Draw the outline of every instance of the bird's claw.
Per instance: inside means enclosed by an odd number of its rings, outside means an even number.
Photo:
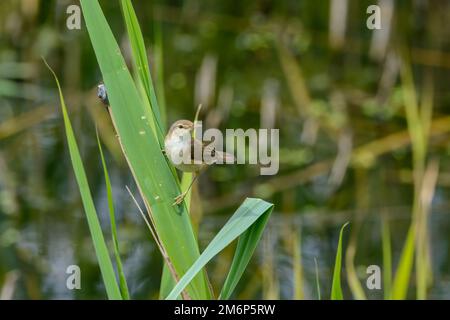
[[[187,194],[183,193],[174,198],[174,203],[172,204],[173,206],[178,205],[182,203],[186,195]]]

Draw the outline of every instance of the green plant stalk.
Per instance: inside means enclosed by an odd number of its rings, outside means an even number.
[[[162,153],[157,136],[152,129],[149,123],[153,119],[151,115],[152,111],[145,107],[112,33],[97,1],[80,0],[86,24],[103,77],[111,107],[111,117],[125,155],[145,203],[147,210],[151,216],[158,236],[178,276],[184,274],[200,255],[197,243],[186,207],[184,205],[172,206],[173,200],[180,192],[179,185],[172,172],[173,167],[169,165]],[[205,274],[201,273],[192,281],[186,289],[189,296],[194,299],[208,299],[212,296],[207,283]]]
[[[416,260],[416,278],[417,290],[416,295],[418,300],[425,300],[427,296],[427,289],[432,277],[431,259],[428,251],[429,247],[428,226],[428,213],[430,209],[431,199],[429,199],[430,203],[424,200],[423,194],[426,193],[426,189],[431,187],[426,184],[427,176],[429,172],[428,168],[424,168],[427,166],[426,157],[427,149],[433,110],[433,102],[434,90],[430,77],[426,78],[421,101],[420,117],[421,125],[423,129],[422,136],[424,147],[424,152],[420,160],[423,167],[423,174],[421,178],[421,183],[418,192],[418,199],[419,207],[417,219]],[[435,188],[434,184],[431,188]],[[431,163],[429,168],[432,168]]]
[[[181,185],[181,189],[182,191],[186,191],[190,185],[194,176],[194,174],[189,172],[184,172],[182,176]],[[192,133],[192,137],[195,138],[197,133],[196,134],[196,129],[195,124],[197,123],[200,113],[201,109],[201,105],[199,105],[196,112],[193,123],[194,123],[194,129]],[[191,203],[192,187],[186,194],[184,201],[184,202],[190,212]],[[200,171],[199,173],[196,174],[200,174]]]
[[[279,300],[280,291],[279,284],[279,280],[275,271],[275,253],[271,244],[273,243],[271,239],[270,233],[263,241],[263,252],[265,252],[263,263],[261,267],[261,274],[262,272],[261,282],[262,292],[261,292],[263,300]]]
[[[121,300],[122,298],[119,287],[117,284],[114,270],[112,264],[99,222],[83,165],[71,124],[58,78],[54,72],[44,59],[44,62],[53,75],[57,84],[66,133],[67,140],[72,164],[80,192],[87,219],[90,232],[93,242],[94,248],[98,261],[108,298],[115,300]]]
[[[304,280],[303,266],[302,257],[302,244],[301,231],[297,232],[293,230],[292,235],[294,240],[292,242],[292,246],[293,254],[292,252],[293,260],[293,267],[294,289],[294,300],[303,300],[304,298],[303,286]],[[297,241],[298,238],[298,243]]]
[[[104,173],[105,181],[105,186],[107,191],[107,195],[111,227],[111,231],[113,243],[114,253],[117,267],[117,271],[119,278],[119,284],[121,292],[123,299],[127,300],[131,299],[130,298],[129,292],[120,256],[118,240],[116,224],[115,219],[115,211],[111,184],[101,144],[97,129],[96,129],[96,136],[103,169]]]
[[[366,300],[367,298],[365,294],[364,290],[357,275],[354,264],[354,260],[357,248],[357,242],[356,244],[357,235],[359,228],[358,221],[352,230],[349,243],[347,247],[345,258],[346,260],[347,282],[348,282],[350,289],[353,295],[356,300]]]
[[[427,296],[427,289],[432,280],[432,276],[431,259],[429,249],[430,244],[428,234],[428,216],[431,210],[432,201],[439,171],[439,166],[438,161],[432,160],[426,169],[423,177],[420,195],[420,214],[417,219],[416,260],[417,269],[416,276],[417,292],[416,290],[417,299],[421,300],[425,300]]]
[[[316,285],[318,300],[321,300],[321,294],[320,285],[319,272],[318,267],[317,260],[318,259],[314,258],[315,266]]]
[[[427,289],[428,267],[428,258],[426,252],[426,237],[425,231],[422,224],[427,223],[424,221],[427,217],[421,217],[420,220],[422,220],[418,224],[418,232],[416,242],[416,284],[417,288],[416,295],[417,300],[425,300],[427,295]]]
[[[354,299],[359,300],[366,300],[367,298],[363,287],[358,276],[355,266],[355,258],[358,246],[358,236],[360,233],[361,225],[364,220],[364,216],[368,206],[368,200],[367,195],[369,194],[367,177],[367,171],[363,168],[358,168],[355,170],[356,188],[356,201],[355,205],[357,209],[355,215],[354,223],[350,232],[348,243],[346,247],[345,258],[345,263],[347,279],[347,282]]]
[[[401,300],[406,298],[408,290],[410,277],[412,271],[414,260],[414,255],[416,236],[416,219],[418,215],[419,205],[419,193],[423,170],[424,163],[421,162],[425,153],[425,148],[423,140],[422,128],[420,118],[418,105],[413,82],[411,70],[407,62],[403,62],[401,70],[401,74],[403,87],[403,95],[408,131],[411,139],[413,158],[414,191],[413,208],[411,223],[395,275],[392,288],[392,298],[396,300]]]
[[[162,28],[161,23],[154,19],[154,55],[156,75],[156,82],[155,80],[156,88],[156,94],[157,98],[161,112],[161,119],[162,123],[166,123],[167,119],[166,112],[166,103],[164,85],[164,53],[162,33]]]
[[[383,267],[383,276],[384,300],[390,300],[392,296],[391,297],[392,279],[392,263],[391,259],[392,255],[391,251],[391,240],[389,224],[385,217],[382,220],[382,245]]]
[[[403,87],[403,96],[407,123],[412,145],[413,165],[414,189],[413,210],[411,223],[393,283],[392,290],[392,299],[406,299],[408,291],[410,277],[414,262],[414,256],[416,256],[416,267],[417,295],[419,299],[425,299],[429,262],[422,264],[422,259],[428,259],[427,255],[423,255],[423,244],[419,242],[427,238],[425,237],[417,237],[427,232],[423,229],[425,224],[422,222],[424,213],[421,201],[421,194],[426,162],[428,132],[430,127],[431,119],[432,99],[427,96],[421,111],[418,104],[411,67],[408,62],[403,62],[401,70],[401,75]]]

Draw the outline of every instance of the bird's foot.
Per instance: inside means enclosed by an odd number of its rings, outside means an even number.
[[[173,206],[178,205],[182,203],[186,195],[186,192],[184,192],[182,193],[176,197],[174,199],[174,203],[172,204]]]

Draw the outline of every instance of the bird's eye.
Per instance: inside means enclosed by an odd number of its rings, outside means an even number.
[[[181,129],[183,128],[183,125],[178,125],[178,128]]]

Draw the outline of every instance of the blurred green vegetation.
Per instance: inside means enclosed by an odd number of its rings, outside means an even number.
[[[343,0],[338,8],[332,1],[285,0],[227,1],[180,0],[176,1],[133,1],[145,39],[159,99],[167,106],[167,125],[180,118],[193,119],[199,103],[203,105],[200,117],[206,127],[231,128],[280,128],[280,172],[275,176],[260,176],[257,165],[215,166],[202,175],[192,197],[193,219],[198,227],[202,249],[246,196],[258,196],[276,205],[256,258],[236,290],[236,298],[317,299],[315,264],[317,258],[322,299],[329,299],[339,229],[345,221],[351,221],[344,236],[342,285],[345,298],[383,298],[383,290],[368,290],[365,285],[367,265],[387,266],[381,249],[387,247],[386,239],[391,237],[393,279],[411,222],[418,221],[420,255],[430,263],[425,276],[414,266],[407,297],[416,299],[416,284],[426,282],[426,298],[450,299],[450,256],[449,169],[450,95],[447,87],[450,80],[450,1],[397,2],[383,1],[382,31],[373,32],[366,27],[366,9],[373,1]],[[96,94],[96,86],[102,79],[84,23],[79,31],[66,29],[66,8],[78,1],[8,0],[0,2],[0,298],[50,299],[55,298],[104,298],[104,290],[71,165],[53,80],[40,59],[43,55],[59,76],[103,230],[109,235],[107,191],[104,184],[95,131],[97,125],[112,183],[120,250],[132,299],[158,298],[162,259],[124,186],[136,189],[107,114]],[[130,53],[118,1],[99,1],[130,66]],[[228,249],[208,266],[214,283],[222,283],[234,251]],[[82,290],[67,291],[65,269],[75,263],[82,269]]]

